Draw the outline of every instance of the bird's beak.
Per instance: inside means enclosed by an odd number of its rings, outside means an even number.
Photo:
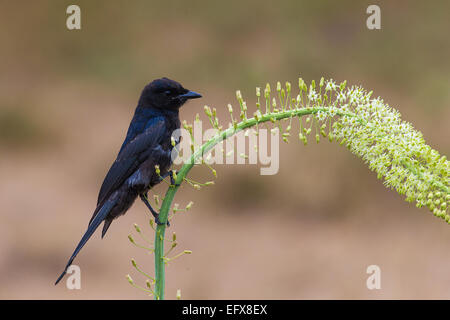
[[[200,94],[193,91],[189,91],[186,93],[178,96],[181,98],[189,99],[193,99],[200,98],[203,96],[201,95]]]

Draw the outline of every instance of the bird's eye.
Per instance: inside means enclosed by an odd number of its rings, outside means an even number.
[[[172,92],[171,90],[168,90],[164,91],[164,94],[167,96],[169,96],[173,93]]]

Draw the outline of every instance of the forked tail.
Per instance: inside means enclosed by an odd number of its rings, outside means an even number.
[[[100,224],[104,221],[108,214],[114,206],[118,200],[112,201],[107,200],[102,207],[92,220],[89,225],[87,230],[80,241],[72,255],[69,260],[64,270],[57,280],[56,279],[55,285],[57,285],[64,276],[66,274],[67,270],[79,252],[90,238]]]

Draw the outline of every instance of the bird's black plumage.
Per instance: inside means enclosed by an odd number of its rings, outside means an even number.
[[[100,189],[97,202],[97,206],[89,223],[88,228],[69,260],[63,272],[57,280],[55,284],[60,281],[78,253],[103,221],[104,222],[102,237],[104,236],[113,220],[127,211],[138,196],[146,195],[150,189],[161,181],[155,170],[155,164],[160,167],[160,175],[164,176],[169,170],[172,163],[172,145],[171,138],[173,131],[180,127],[179,108],[189,99],[200,98],[200,94],[185,89],[178,82],[165,78],[152,81],[143,89],[133,118],[131,122],[125,139],[115,161],[109,170]]]

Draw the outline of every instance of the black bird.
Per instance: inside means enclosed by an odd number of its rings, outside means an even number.
[[[102,184],[98,197],[97,206],[89,223],[86,231],[69,260],[64,270],[57,280],[55,285],[61,280],[76,256],[100,224],[104,221],[102,233],[103,238],[113,220],[126,212],[131,206],[135,200],[139,196],[155,217],[155,221],[159,224],[158,214],[150,205],[147,199],[147,192],[155,185],[161,182],[161,177],[165,177],[170,173],[169,169],[172,163],[171,155],[173,147],[171,138],[173,131],[180,127],[179,108],[189,99],[201,98],[200,94],[186,89],[178,82],[165,78],[152,81],[143,90],[125,139],[115,161],[109,170]],[[156,174],[155,165],[160,167],[160,175]]]

